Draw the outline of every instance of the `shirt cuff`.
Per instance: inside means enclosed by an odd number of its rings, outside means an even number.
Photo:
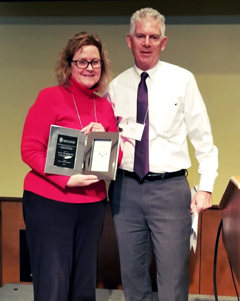
[[[198,190],[201,191],[211,192],[211,193],[213,192],[213,188],[215,181],[215,180],[217,176],[213,178],[214,177],[209,177],[201,175],[200,178],[200,180]]]

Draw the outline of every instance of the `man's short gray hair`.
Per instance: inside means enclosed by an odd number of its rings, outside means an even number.
[[[135,26],[136,22],[140,21],[144,19],[152,19],[159,22],[161,30],[161,36],[162,38],[165,34],[165,17],[162,15],[156,10],[152,8],[147,8],[149,7],[145,8],[144,8],[137,11],[133,14],[130,20],[130,34],[133,35],[135,31]]]

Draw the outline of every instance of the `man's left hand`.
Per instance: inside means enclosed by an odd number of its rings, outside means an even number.
[[[190,206],[191,212],[193,212],[195,208],[196,212],[200,213],[205,210],[211,207],[212,207],[212,194],[211,192],[203,191],[197,191],[193,198]]]

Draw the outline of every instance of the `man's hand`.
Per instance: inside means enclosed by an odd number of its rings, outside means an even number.
[[[204,191],[197,191],[193,198],[190,206],[191,212],[193,212],[195,208],[196,212],[200,213],[205,210],[211,207],[212,205],[212,193]]]
[[[100,180],[94,175],[87,175],[78,174],[71,176],[66,186],[70,187],[87,186],[94,183],[98,182]]]

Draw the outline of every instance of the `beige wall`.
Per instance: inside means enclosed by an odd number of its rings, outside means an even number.
[[[97,32],[106,44],[112,64],[113,77],[133,64],[131,53],[127,48],[125,41],[125,35],[128,30],[128,24],[97,24],[93,25],[85,24],[76,25],[70,23],[65,25],[55,24],[42,24],[45,22],[29,22],[17,24],[8,21],[0,24],[0,111],[1,144],[0,149],[0,196],[15,197],[21,197],[23,181],[28,168],[21,160],[20,153],[20,144],[23,125],[28,109],[34,102],[38,93],[42,88],[55,84],[54,67],[59,52],[69,37],[82,30],[87,31]],[[240,174],[239,151],[240,147],[239,129],[240,95],[240,24],[230,25],[181,25],[167,24],[167,33],[169,40],[166,50],[162,53],[162,59],[189,69],[195,74],[199,87],[206,104],[211,122],[215,143],[219,150],[219,175],[216,181],[213,198],[214,204],[218,204],[230,177],[234,175]],[[189,181],[191,186],[198,183],[197,165],[192,148],[190,148],[193,165],[190,169]],[[95,24],[93,19],[90,24]]]

